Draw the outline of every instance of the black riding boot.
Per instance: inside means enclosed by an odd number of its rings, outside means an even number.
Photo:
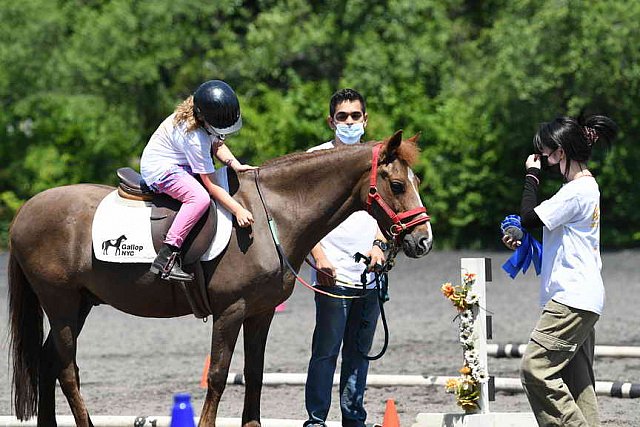
[[[166,244],[164,244],[158,253],[150,268],[150,271],[155,274],[160,273],[160,278],[167,280],[187,281],[188,282],[193,281],[193,276],[190,274],[183,271],[180,265],[181,261],[179,249]]]

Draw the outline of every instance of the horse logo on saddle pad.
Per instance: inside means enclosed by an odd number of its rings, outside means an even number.
[[[106,240],[102,243],[102,244],[103,255],[108,255],[108,251],[109,247],[114,247],[115,249],[115,255],[119,255],[121,254],[121,250],[120,246],[121,246],[123,240],[127,240],[126,235],[122,235],[116,239]]]
[[[117,170],[120,184],[117,190],[110,193],[102,200],[95,213],[92,226],[92,238],[95,257],[100,261],[120,263],[152,263],[159,250],[181,204],[167,195],[153,193],[144,183],[140,175],[130,167]],[[232,215],[224,208],[215,204],[213,200],[210,208],[191,231],[183,246],[183,259],[185,265],[192,264],[200,260],[206,261],[214,258],[222,252],[229,242],[232,228]],[[227,168],[221,168],[214,175],[218,185],[228,190],[229,186]]]

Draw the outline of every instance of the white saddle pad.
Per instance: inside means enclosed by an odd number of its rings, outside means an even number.
[[[94,216],[92,227],[93,250],[97,259],[101,261],[120,263],[151,263],[157,255],[153,246],[150,220],[151,206],[149,202],[124,199],[118,196],[117,189],[107,195],[101,202]],[[228,244],[232,229],[232,214],[217,203],[217,225],[216,234],[210,246],[200,259],[204,261],[212,260],[221,253]],[[216,183],[228,191],[227,167],[216,170],[214,175]]]

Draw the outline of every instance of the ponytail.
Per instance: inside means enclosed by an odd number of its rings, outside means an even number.
[[[596,143],[603,144],[607,147],[610,147],[618,132],[618,125],[611,119],[602,115],[593,115],[579,121],[583,129],[587,142],[591,145]]]

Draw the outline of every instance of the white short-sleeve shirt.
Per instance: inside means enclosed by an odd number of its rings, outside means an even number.
[[[161,179],[166,172],[176,166],[189,166],[194,174],[210,174],[216,170],[211,155],[212,144],[219,142],[218,137],[208,134],[202,127],[187,133],[185,122],[175,126],[173,122],[175,114],[172,114],[164,120],[151,137],[142,154],[140,166],[142,176],[147,185],[152,185]]]
[[[366,266],[363,262],[355,263],[354,255],[357,251],[364,255],[372,249],[373,240],[377,237],[378,228],[377,221],[365,211],[357,211],[352,214],[320,241],[322,247],[329,261],[334,265],[338,279],[344,281],[352,283],[359,288],[361,276]],[[309,149],[308,151],[333,148],[334,144],[331,141]],[[313,286],[317,286],[317,272],[311,268],[311,278]],[[368,282],[372,282],[375,275],[368,273]],[[338,286],[351,287],[337,281]],[[370,289],[376,287],[374,282],[367,287]]]
[[[544,224],[543,233],[543,248],[540,301],[543,307],[550,299],[574,308],[601,314],[604,306],[605,292],[601,274],[600,239],[600,209],[599,202],[600,196],[598,184],[593,177],[582,177],[567,183],[552,197],[535,208],[536,213]]]

